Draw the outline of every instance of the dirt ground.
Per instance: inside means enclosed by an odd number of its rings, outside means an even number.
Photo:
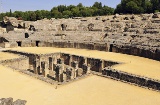
[[[151,78],[155,79],[160,80],[160,62],[158,61],[153,60],[145,58],[129,55],[116,53],[108,52],[99,51],[91,50],[81,49],[63,48],[59,48],[41,47],[28,47],[24,48],[18,47],[20,48],[14,48],[11,50],[16,50],[26,52],[30,52],[40,54],[50,53],[59,52],[67,53],[72,54],[84,56],[90,57],[103,59],[108,60],[122,62],[126,64],[117,65],[112,68],[123,71],[134,74]]]
[[[51,85],[31,77],[27,75],[22,74],[9,68],[0,65],[0,98],[4,98],[13,97],[15,101],[17,99],[22,99],[27,100],[27,105],[160,105],[160,93],[150,90],[131,85],[121,82],[101,77],[95,76],[91,76],[66,85],[61,86],[57,86],[57,90],[55,85]],[[120,62],[124,62],[125,64],[118,65],[113,68],[117,68],[116,69],[140,75],[144,75],[149,77],[156,78],[160,79],[160,62],[148,59],[129,55],[113,53],[96,51],[92,51],[79,49],[57,48],[34,48],[15,48],[11,49],[20,51],[36,53],[46,53],[61,52],[79,55],[105,59],[107,60],[111,60]],[[19,56],[13,54],[5,53],[0,52],[0,60],[15,58]]]
[[[3,98],[12,97],[16,100],[17,99],[22,99],[27,100],[27,105],[160,105],[160,96],[159,92],[157,92],[150,90],[134,86],[128,84],[113,80],[96,76],[91,76],[81,80],[62,86],[58,86],[55,90],[55,86],[51,85],[36,79],[12,70],[12,69],[1,66],[0,67],[0,85],[1,83],[0,90],[0,97],[5,97]]]
[[[4,52],[0,52],[0,61],[10,59],[19,58],[20,56],[13,54]]]

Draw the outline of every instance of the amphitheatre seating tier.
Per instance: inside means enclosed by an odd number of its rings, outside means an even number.
[[[117,15],[81,18],[65,19],[45,19],[32,22],[26,21],[20,21],[15,18],[8,18],[7,22],[4,20],[4,27],[2,26],[3,31],[0,34],[0,47],[7,48],[5,52],[0,52],[0,84],[3,84],[0,88],[0,97],[14,97],[14,99],[25,99],[29,105],[50,105],[57,104],[55,105],[74,104],[89,105],[94,103],[96,105],[104,105],[108,104],[117,105],[124,105],[128,104],[133,105],[159,105],[160,101],[159,100],[160,96],[158,92],[148,90],[147,88],[155,90],[160,90],[160,38],[160,14],[122,15],[115,14]],[[141,84],[137,86],[145,86],[141,88],[119,82],[121,81],[136,85],[136,82]],[[46,82],[53,85],[50,85],[22,74],[28,74],[31,76]],[[114,81],[108,78],[112,78],[119,81]],[[63,81],[70,83],[65,85]],[[100,75],[98,76],[91,76],[93,74]],[[19,25],[23,26],[20,28],[16,27]],[[84,75],[85,78],[78,79]],[[159,16],[154,19],[154,15]],[[60,83],[64,84],[59,86]],[[21,71],[19,72],[13,72],[15,71]],[[102,76],[107,78],[99,77]]]

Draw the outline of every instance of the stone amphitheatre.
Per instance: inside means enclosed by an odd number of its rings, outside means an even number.
[[[78,17],[67,19],[45,19],[32,22],[28,21],[18,20],[13,17],[5,17],[1,23],[0,34],[0,79],[0,98],[9,97],[13,97],[12,101],[18,99],[23,99],[27,105],[85,105],[159,105],[160,103],[160,58],[160,13],[156,13],[154,14],[128,15],[119,15],[119,14],[107,16],[87,17],[86,18]],[[1,99],[0,102],[5,99]]]

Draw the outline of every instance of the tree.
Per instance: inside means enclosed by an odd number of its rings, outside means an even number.
[[[76,7],[77,6],[72,5],[68,5],[70,6],[67,6],[67,10],[71,11],[72,9]]]
[[[12,17],[12,10],[10,8],[10,17]]]
[[[63,13],[63,18],[68,18],[72,17],[72,12],[68,10],[64,11],[63,12],[62,15]]]
[[[89,8],[85,8],[81,10],[80,13],[83,17],[87,17],[92,16],[93,12],[93,10]]]
[[[23,12],[21,11],[15,11],[13,15],[13,16],[17,18],[21,18],[23,16]]]
[[[131,1],[127,3],[126,6],[127,12],[132,14],[133,13],[139,13],[140,11],[139,12],[139,7],[137,5],[134,1]]]
[[[103,11],[103,15],[110,15],[114,13],[114,9],[104,5],[102,9]]]
[[[57,19],[58,18],[62,18],[63,17],[61,12],[58,11],[58,10],[55,10],[51,11],[51,16]]]
[[[36,21],[36,13],[32,11],[30,14],[30,21]]]
[[[153,11],[157,11],[156,10],[160,11],[160,0],[150,0],[152,5],[154,5],[152,7]]]
[[[145,12],[148,13],[153,13],[154,12],[152,8],[153,8],[153,6],[151,2],[147,1],[146,3]]]
[[[62,13],[64,11],[67,9],[65,5],[60,5],[58,6],[57,7],[58,11]]]
[[[76,6],[80,8],[84,6],[82,5],[84,4],[80,3]]]
[[[30,21],[30,16],[27,10],[25,13],[24,11],[23,17],[22,15],[23,20],[28,21]]]
[[[43,16],[41,11],[40,10],[36,10],[38,11],[35,11],[36,16],[36,20],[40,20],[43,19]]]
[[[96,2],[92,5],[94,6],[88,7],[82,5],[84,4],[80,3],[77,6],[73,5],[65,6],[67,5],[60,5],[52,8],[50,11],[46,10],[29,11],[24,12],[20,11],[16,11],[12,13],[11,8],[10,11],[11,12],[7,12],[3,14],[0,14],[1,21],[4,16],[11,16],[15,17],[19,19],[22,19],[26,21],[34,21],[39,20],[45,18],[49,18],[47,19],[54,18],[62,18],[79,17],[96,16],[106,15],[111,14],[113,14],[114,9],[110,7],[106,6],[102,6],[102,3],[100,2]]]
[[[114,12],[114,14],[119,13],[124,13],[123,10],[123,8],[121,4],[118,4]]]
[[[102,9],[102,3],[100,2],[95,2],[92,7],[95,7],[99,9]]]
[[[72,8],[71,13],[72,11],[73,17],[80,17],[80,15],[81,17],[80,12],[78,7],[74,7],[76,8]]]
[[[122,13],[127,14],[128,13],[132,14],[133,13],[137,14],[142,13],[151,13],[152,12],[158,7],[157,4],[155,5],[156,8],[153,9],[152,7],[154,7],[154,5],[153,4],[158,3],[157,1],[159,0],[121,0],[121,3],[117,5],[116,9],[115,9],[114,13]]]

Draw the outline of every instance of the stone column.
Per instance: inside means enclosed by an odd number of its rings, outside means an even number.
[[[90,65],[88,65],[87,68],[87,72],[85,73],[90,74],[91,70],[90,69]]]
[[[56,80],[59,82],[63,82],[64,81],[63,78],[64,65],[57,65],[56,68]]]
[[[41,67],[42,75],[45,76],[46,76],[45,72],[45,68],[46,66],[44,61],[42,62],[41,63]]]
[[[53,63],[56,64],[57,64],[57,56],[55,56],[51,59],[53,59]]]
[[[83,64],[82,70],[83,68],[83,74],[90,74],[90,65]]]
[[[75,69],[71,69],[71,79],[74,79],[75,77]]]
[[[88,61],[87,63],[87,59],[88,58],[84,57],[84,65],[85,63],[87,66]]]
[[[102,72],[102,69],[104,69],[104,60],[99,61],[101,62],[99,70],[99,72]]]
[[[41,65],[40,64],[40,57],[39,56],[35,56],[34,64],[33,69],[34,67],[34,73],[37,74],[39,73]]]
[[[77,76],[78,64],[78,62],[76,60],[74,63],[74,70],[73,71],[74,75],[73,73],[74,77],[72,78],[76,78]]]
[[[67,81],[67,77],[66,72],[63,72],[63,82],[66,82]]]
[[[72,55],[68,55],[70,56],[69,62],[69,66],[73,65],[72,64]]]
[[[106,45],[106,52],[110,52],[110,44],[108,42]]]
[[[56,67],[56,64],[53,63],[53,67],[52,65],[53,69],[51,70],[55,71]]]
[[[53,58],[51,57],[49,57],[49,70],[53,70]]]

